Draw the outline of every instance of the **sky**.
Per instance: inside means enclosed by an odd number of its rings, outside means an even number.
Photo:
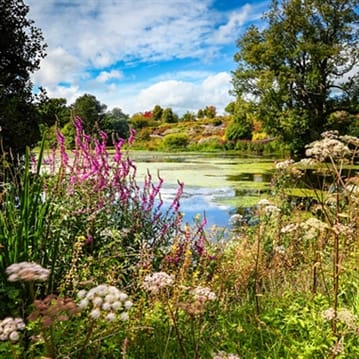
[[[47,55],[40,65],[40,70],[33,74],[32,79],[35,89],[42,86],[51,98],[64,97],[69,105],[85,93],[93,95],[103,104],[107,105],[107,110],[117,107],[127,114],[149,111],[157,104],[164,108],[169,107],[175,112],[180,115],[188,111],[196,113],[200,109],[210,105],[216,107],[219,114],[223,113],[227,104],[234,100],[229,93],[231,87],[231,73],[236,67],[233,57],[237,50],[236,41],[252,23],[261,26],[263,13],[268,10],[270,0],[24,0],[30,8],[28,17],[35,21],[35,25],[41,29],[48,47],[46,51]]]

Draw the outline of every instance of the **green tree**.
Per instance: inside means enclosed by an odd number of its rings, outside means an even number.
[[[152,126],[152,121],[142,113],[136,113],[131,116],[130,121],[131,127],[137,130],[138,130],[143,128]]]
[[[125,139],[129,137],[129,121],[128,123],[129,116],[123,113],[120,108],[115,108],[111,111],[106,113],[100,125],[101,130],[103,130],[108,136],[108,144],[111,145],[113,144],[113,135],[116,140],[120,138]]]
[[[16,153],[22,153],[27,145],[32,146],[38,141],[40,135],[39,126],[39,117],[34,104],[34,99],[32,95],[32,84],[30,80],[30,74],[39,69],[40,60],[45,56],[46,45],[41,32],[38,28],[34,26],[34,21],[27,18],[29,7],[20,0],[0,0],[0,123],[2,140],[5,149],[11,148]]]
[[[152,119],[156,121],[161,121],[162,116],[163,112],[163,110],[161,106],[157,105],[156,104],[152,111]]]
[[[167,108],[163,110],[162,117],[162,122],[169,123],[174,123],[178,122],[178,116],[174,114],[171,108]]]
[[[232,120],[226,129],[226,138],[231,141],[236,141],[242,139],[251,139],[252,135],[253,127],[253,117],[252,104],[239,98],[238,97],[237,101],[229,103],[224,110],[232,116]]]
[[[206,106],[204,110],[203,110],[205,117],[209,118],[210,119],[211,119],[215,118],[216,114],[216,107],[214,106]]]
[[[183,114],[182,119],[182,121],[190,122],[195,121],[196,117],[194,113],[187,111],[187,112]]]
[[[357,110],[357,100],[353,99],[353,88],[358,86],[358,72],[354,69],[359,57],[358,36],[358,14],[355,12],[359,4],[358,0],[286,0],[280,1],[272,0],[271,8],[264,18],[267,22],[267,27],[261,30],[254,26],[250,27],[237,43],[239,50],[234,57],[239,66],[233,74],[234,93],[241,98],[252,98],[256,114],[264,123],[268,132],[281,138],[289,145],[293,153],[301,152],[305,144],[319,137],[319,134],[327,127],[329,115],[339,109],[351,112]]]
[[[36,106],[40,116],[41,122],[49,127],[57,123],[58,127],[62,127],[71,120],[71,112],[69,106],[67,106],[67,100],[64,98],[49,98],[45,90],[40,87],[40,92]]]
[[[73,115],[81,118],[83,122],[83,126],[86,133],[92,134],[96,132],[96,128],[98,123],[102,120],[104,116],[104,112],[107,106],[99,102],[94,95],[88,94],[83,94],[85,95],[78,97],[72,107],[73,111]]]

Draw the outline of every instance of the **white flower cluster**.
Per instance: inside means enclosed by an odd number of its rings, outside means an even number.
[[[201,302],[212,301],[214,301],[216,298],[216,294],[209,289],[211,288],[198,286],[196,288],[192,289],[190,293],[191,293],[195,300],[197,300]]]
[[[349,309],[343,308],[339,310],[338,311],[336,317],[337,320],[343,323],[350,329],[355,330],[358,328],[356,315],[352,313]],[[333,308],[328,308],[321,313],[323,320],[328,321],[332,321],[335,317],[335,312]]]
[[[281,228],[280,232],[283,233],[283,234],[296,232],[299,226],[297,223],[290,223],[285,226]]]
[[[18,331],[25,329],[25,325],[24,321],[20,318],[16,318],[8,317],[0,321],[0,340],[3,341],[9,340],[12,342],[16,342],[18,341],[20,336]]]
[[[240,214],[235,214],[231,216],[229,222],[233,225],[239,225],[243,223],[245,221],[243,216]]]
[[[15,263],[6,268],[6,272],[8,275],[8,279],[10,282],[21,281],[46,281],[50,274],[50,270],[44,268],[40,265],[35,263],[29,262],[18,262],[20,263]]]
[[[308,230],[306,229],[312,228],[317,230],[321,232],[324,231],[329,228],[328,224],[314,217],[312,217],[308,219],[303,223],[300,225],[304,228],[302,229]]]
[[[109,321],[114,321],[116,318],[116,312],[121,311],[120,320],[125,321],[129,318],[127,311],[132,307],[133,303],[128,299],[128,295],[117,288],[106,284],[102,284],[93,288],[88,291],[82,290],[78,292],[77,296],[80,300],[78,305],[82,310],[90,306],[91,308],[90,315],[93,319],[97,319],[103,316]]]
[[[213,354],[212,359],[240,359],[240,357],[236,355],[231,353],[227,353],[223,351],[220,351],[220,352]]]
[[[269,200],[265,199],[260,199],[257,204],[259,208],[263,209],[265,215],[269,216],[276,215],[280,213],[280,209],[276,206],[272,204]]]
[[[279,162],[276,163],[275,168],[278,169],[285,169],[292,165],[294,162],[294,160],[290,159],[291,160],[286,160]]]
[[[342,142],[336,139],[330,138],[325,138],[322,140],[315,141],[310,144],[305,147],[307,147],[306,154],[308,157],[312,157],[320,161],[323,161],[330,158],[335,159],[343,159],[347,156],[351,154],[349,147]]]
[[[334,319],[335,317],[335,312],[333,308],[329,308],[325,310],[321,313],[322,318],[326,321],[330,321]]]
[[[172,286],[174,282],[174,280],[173,276],[168,274],[164,272],[156,272],[145,276],[144,281],[142,285],[145,290],[153,294],[155,294],[159,293],[160,289],[170,286]]]
[[[345,142],[349,144],[351,144],[357,147],[359,147],[359,138],[357,137],[346,135],[342,136],[340,136],[340,139]]]

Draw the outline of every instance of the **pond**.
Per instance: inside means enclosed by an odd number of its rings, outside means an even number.
[[[270,190],[270,183],[274,167],[274,159],[259,157],[242,157],[221,153],[165,153],[134,151],[129,154],[137,168],[136,180],[140,182],[149,170],[155,181],[157,170],[165,181],[161,192],[164,203],[171,203],[177,191],[179,181],[184,182],[184,192],[180,202],[185,222],[192,223],[194,218],[198,215],[206,217],[207,223],[206,229],[214,225],[221,227],[229,227],[230,219],[233,214],[239,213],[243,214],[246,208],[254,206],[260,198],[266,198]]]

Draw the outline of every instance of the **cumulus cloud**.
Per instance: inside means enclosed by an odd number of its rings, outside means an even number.
[[[123,77],[123,73],[117,70],[112,70],[110,71],[101,71],[100,74],[96,77],[96,81],[103,83],[105,83],[111,80],[117,79],[121,79]]]
[[[32,78],[35,85],[44,87],[50,96],[67,98],[70,103],[78,96],[87,93],[93,94],[110,107],[119,106],[129,113],[150,109],[153,104],[171,107],[179,111],[194,110],[213,103],[219,110],[228,99],[229,73],[221,72],[223,68],[206,70],[206,65],[214,63],[215,59],[224,58],[223,45],[234,43],[247,21],[254,18],[257,10],[256,5],[246,5],[236,8],[232,4],[231,11],[219,11],[212,0],[161,0],[157,1],[139,0],[45,0],[27,0],[30,10],[29,17],[35,20],[36,26],[41,28],[48,46],[48,56],[42,61],[40,70]],[[142,78],[135,83],[136,77],[140,77],[134,69],[144,64],[154,64],[160,61],[185,61],[190,59],[197,67],[180,67],[160,73],[152,74],[150,69],[146,80]],[[233,53],[228,56],[232,59]]]
[[[201,83],[197,84],[189,82],[175,80],[161,81],[142,90],[139,94],[137,100],[141,108],[149,110],[158,104],[162,107],[170,107],[179,113],[183,113],[187,111],[195,111],[208,105],[212,105],[216,107],[219,113],[223,112],[224,108],[232,99],[229,93],[231,77],[228,73],[222,72],[217,74],[211,75],[204,79]]]
[[[82,68],[82,64],[79,59],[72,55],[62,47],[56,47],[55,49],[49,50],[46,57],[42,60],[40,70],[35,73],[33,79],[36,83],[41,84],[45,84],[47,87],[52,88],[60,82],[67,82],[71,83],[78,80],[79,74]]]
[[[231,13],[228,20],[225,24],[221,25],[215,33],[214,36],[214,40],[218,43],[229,43],[233,41],[234,35],[238,38],[239,31],[243,25],[248,19],[252,9],[252,5],[246,4],[239,10]]]

